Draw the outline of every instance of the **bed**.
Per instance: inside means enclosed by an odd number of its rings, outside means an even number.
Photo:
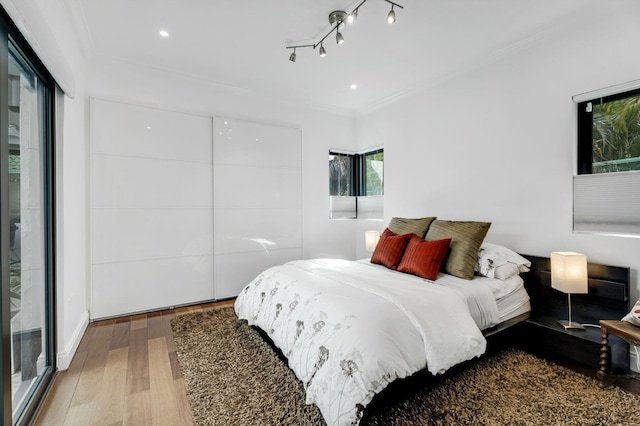
[[[258,276],[241,291],[235,303],[235,310],[239,318],[261,329],[287,359],[289,366],[303,384],[306,391],[306,403],[317,405],[328,425],[355,425],[359,423],[369,402],[390,383],[425,369],[434,375],[443,373],[453,366],[482,355],[486,348],[486,340],[482,330],[493,330],[501,324],[518,317],[530,310],[529,299],[518,272],[500,280],[494,276],[477,276],[467,279],[436,271],[437,276],[427,279],[373,262],[376,252],[370,260],[350,261],[334,259],[299,260],[270,268]],[[483,269],[478,261],[475,267]]]

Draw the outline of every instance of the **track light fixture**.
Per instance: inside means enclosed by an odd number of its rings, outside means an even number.
[[[394,8],[394,7],[393,3],[391,9],[389,12],[387,16],[387,21],[390,25],[391,24],[395,23],[396,19]]]
[[[342,26],[343,28],[347,23],[351,24],[355,22],[358,16],[359,8],[369,0],[363,0],[349,13],[339,10],[329,13],[329,22],[332,27],[330,31],[318,42],[313,44],[286,46],[286,49],[294,49],[289,58],[292,62],[296,62],[296,49],[299,48],[311,47],[315,50],[320,45],[319,56],[322,57],[326,56],[327,52],[323,45],[324,40],[335,31],[336,33],[336,44],[343,44],[345,40],[340,30]],[[396,16],[394,7],[404,8],[404,7],[390,0],[383,0],[391,4],[391,9],[387,16],[387,22],[391,24],[396,21]]]
[[[350,24],[354,23],[357,20],[358,8],[355,8],[347,17],[347,22]]]
[[[326,55],[326,51],[322,44],[323,43],[321,43],[319,51],[319,56],[321,57],[325,57]]]

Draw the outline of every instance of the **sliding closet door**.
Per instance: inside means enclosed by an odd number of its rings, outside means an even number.
[[[209,300],[213,299],[212,118],[91,98],[91,126],[92,156],[91,173],[91,318],[95,319]]]
[[[221,117],[216,117],[214,121],[214,189],[215,292],[217,300],[237,296],[241,289],[266,268],[292,260],[300,259],[302,255],[301,139],[300,130]]]
[[[3,425],[27,423],[55,370],[54,343],[53,279],[54,275],[53,186],[53,154],[52,125],[54,84],[35,56],[17,34],[10,30],[8,35],[5,27],[1,36],[0,65],[2,84],[0,91],[0,173],[1,187],[0,202],[2,217],[0,233],[1,237],[2,287],[2,359]]]

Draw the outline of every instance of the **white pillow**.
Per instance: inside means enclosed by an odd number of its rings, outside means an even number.
[[[510,262],[516,265],[519,272],[527,272],[532,263],[514,251],[500,245],[484,242],[481,246],[478,254],[476,264],[474,270],[481,275],[493,278],[497,278],[495,275],[495,269],[504,265]],[[501,276],[508,275],[509,270],[505,267],[504,274],[501,271]]]
[[[508,279],[520,273],[519,266],[514,263],[509,261],[503,265],[499,266],[494,269],[494,277],[503,281]]]
[[[626,321],[631,323],[637,326],[640,326],[640,298],[635,304],[631,310],[626,316],[621,319],[624,321]]]

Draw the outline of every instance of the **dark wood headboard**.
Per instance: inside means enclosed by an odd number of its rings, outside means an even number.
[[[630,268],[588,263],[589,289],[589,294],[571,294],[572,310],[572,317],[574,321],[584,323],[596,323],[601,319],[620,319],[630,311],[629,302]],[[532,262],[531,271],[522,275],[525,281],[525,287],[530,295],[532,310],[531,317],[552,317],[560,319],[567,319],[568,311],[566,294],[551,288],[550,259],[545,257],[522,255]]]

